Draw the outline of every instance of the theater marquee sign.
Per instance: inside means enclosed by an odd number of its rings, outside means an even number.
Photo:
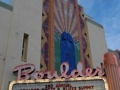
[[[43,72],[41,71],[35,71],[35,66],[32,64],[26,64],[20,65],[15,67],[13,71],[14,74],[17,74],[18,78],[18,80],[27,80],[31,78],[36,80],[40,79],[44,79],[48,78],[46,79],[60,78],[64,78],[68,79],[70,78],[85,77],[92,77],[97,75],[99,76],[103,76],[105,74],[102,70],[101,68],[97,67],[97,68],[93,70],[94,69],[90,68],[85,69],[84,73],[83,70],[83,64],[80,62],[78,62],[77,67],[77,69],[72,70],[74,71],[69,72],[69,70],[70,68],[68,63],[67,62],[63,62],[60,67],[60,70],[61,74],[59,75],[57,71],[52,72],[50,71]],[[30,76],[32,75],[33,77]]]
[[[18,79],[19,80],[12,81],[9,86],[9,90],[108,90],[108,86],[105,78],[103,77],[104,73],[100,68],[96,68],[94,71],[92,68],[87,68],[83,74],[82,70],[82,64],[80,61],[77,65],[77,69],[73,70],[70,74],[67,73],[69,69],[69,65],[65,62],[63,63],[62,63],[60,68],[61,74],[57,74],[57,71],[56,71],[52,74],[51,75],[51,71],[42,72],[40,71],[35,71],[35,66],[32,64],[25,64],[17,66],[14,68],[13,73],[17,73]],[[31,81],[30,79],[31,77]]]
[[[75,78],[77,79],[71,78],[67,80],[63,79],[59,79],[49,80],[48,79],[42,80],[44,79],[40,80],[27,80],[13,81],[10,85],[9,90],[108,90],[107,87],[106,80],[104,78],[96,77],[88,77],[84,78],[83,77],[79,78]]]

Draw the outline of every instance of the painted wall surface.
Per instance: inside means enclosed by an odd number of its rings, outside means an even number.
[[[15,66],[18,65],[25,63],[25,62],[21,61],[22,49],[23,37],[24,33],[27,33],[29,35],[28,46],[27,62],[26,63],[31,63],[35,65],[37,70],[41,69],[40,68],[40,63],[41,45],[41,41],[42,17],[42,0],[14,0],[14,10],[13,8],[12,16],[10,32],[8,44],[7,56],[6,58],[4,70],[3,77],[2,86],[1,90],[8,90],[8,86],[9,82],[16,79],[16,76],[13,75],[12,71]]]
[[[99,67],[97,66],[101,67],[100,63],[103,62],[103,56],[107,51],[108,53],[108,51],[105,38],[104,30],[102,26],[92,20],[88,18],[86,19],[87,23],[88,31],[90,43],[91,53],[92,56],[93,68]]]
[[[90,42],[89,44],[89,38],[88,29],[85,17],[86,17],[84,11],[83,7],[79,6],[80,18],[79,22],[80,20],[80,25],[82,33],[82,44],[83,48],[82,46],[84,60],[85,68],[91,67],[92,68],[93,67],[92,63],[93,65],[91,55],[90,44],[89,46]]]
[[[51,6],[55,9],[53,11],[54,17],[52,19],[53,22],[51,23],[54,23],[53,28],[55,30],[51,30],[50,27],[50,22],[51,22],[49,18],[50,18],[49,16],[52,12],[50,10],[51,7],[48,5],[50,5],[50,1],[48,0],[44,0],[43,5],[43,20],[42,29],[43,27],[42,34],[42,38],[41,57],[41,70],[44,71],[48,70],[49,65],[50,61],[49,55],[48,55],[50,51],[49,50],[50,46],[51,41],[49,41],[51,33],[48,32],[52,32],[53,33],[54,41],[52,38],[53,44],[53,48],[54,48],[52,52],[54,53],[53,58],[54,56],[54,60],[52,60],[56,63],[53,63],[55,69],[59,72],[60,64],[62,62],[61,59],[65,59],[68,57],[64,57],[66,52],[71,53],[72,55],[68,55],[69,59],[73,59],[72,60],[75,61],[74,66],[76,65],[76,61],[77,62],[81,59],[80,56],[80,50],[78,38],[78,31],[77,26],[76,15],[74,6],[75,6],[74,0],[67,1],[63,0],[55,0],[55,2],[52,2],[54,6]],[[69,39],[67,44],[67,41],[63,43],[62,37],[63,38],[66,37]],[[73,48],[72,47],[67,45],[68,44],[70,40],[71,40]],[[67,50],[68,51],[64,52],[64,49],[67,49]],[[73,55],[73,58],[71,57],[69,57]],[[67,46],[65,47],[64,47],[65,45]],[[69,50],[71,49],[72,51]],[[64,35],[63,33],[64,31]],[[67,48],[69,48],[68,50]],[[62,43],[64,44],[61,44]],[[61,55],[62,54],[64,55]]]
[[[41,43],[41,58],[40,69],[41,71],[45,71],[48,70],[48,60],[49,62],[48,55],[48,42],[49,32],[48,34],[49,30],[49,8],[48,10],[49,6],[49,0],[45,0],[43,1],[42,14],[42,30]]]
[[[1,83],[3,72],[5,61],[6,57],[7,45],[9,32],[11,17],[11,13],[12,15],[11,11],[4,8],[0,6],[0,89],[1,87]],[[1,1],[0,3],[1,5]]]
[[[44,0],[43,3],[42,22],[43,20],[42,27],[42,38],[41,57],[41,70],[44,71],[48,70],[49,66],[52,66],[52,69],[54,69],[58,71],[59,73],[60,64],[63,62],[68,62],[72,69],[71,70],[75,69],[76,68],[76,64],[78,61],[82,61],[84,65],[85,68],[92,67],[91,53],[89,44],[89,40],[87,27],[86,22],[84,16],[84,12],[82,7],[77,5],[76,5],[75,0],[68,0],[70,1],[62,0],[56,0],[53,2],[52,2],[48,0]],[[78,7],[78,13],[76,13],[76,6],[79,6]],[[50,53],[50,48],[52,48],[52,50]],[[50,5],[50,3],[52,3],[51,7]],[[50,7],[51,8],[53,9],[51,11]],[[55,63],[50,63],[50,62],[54,62]],[[77,18],[77,14],[79,14],[78,16]],[[50,56],[52,57],[54,58],[50,58]],[[79,21],[80,25],[78,23]],[[79,25],[80,27],[80,28],[78,27]],[[52,29],[50,28],[51,26],[52,28]],[[78,33],[81,32],[81,34]],[[50,54],[53,53],[52,55]],[[52,26],[51,24],[52,22]],[[77,20],[78,19],[80,20]],[[51,20],[53,21],[50,21]]]
[[[75,7],[74,9],[75,5],[75,4],[74,0],[67,1],[65,0],[55,0],[54,5],[54,54],[55,68],[58,72],[59,71],[60,65],[63,62],[67,62],[69,64],[70,68],[68,72],[69,73],[74,69],[76,69],[77,62],[81,60],[80,55],[80,48],[81,50],[79,43],[77,23],[76,16]]]
[[[39,70],[42,66],[41,70],[43,71],[48,70],[49,57],[49,51],[48,46],[50,42],[48,38],[50,29],[49,28],[49,13],[49,0],[12,0],[14,4],[13,5],[13,11],[11,11],[4,9],[0,7],[0,19],[0,43],[0,56],[0,81],[3,74],[2,86],[1,90],[8,90],[9,81],[10,82],[17,79],[17,77],[13,75],[12,71],[15,66],[26,63],[31,63],[35,65],[36,66],[36,70]],[[82,39],[79,43],[78,35],[77,22],[73,0],[67,1],[69,0],[55,0],[54,4],[54,12],[53,10],[54,18],[52,18],[54,22],[53,28],[54,26],[53,32],[54,50],[52,51],[54,54],[54,58],[55,62],[51,62],[56,66],[54,68],[59,71],[60,63],[66,60],[68,63],[70,62],[70,67],[73,63],[72,59],[73,61],[74,59],[74,64],[71,70],[76,68],[75,64],[80,60],[81,60],[80,51],[81,50],[83,50],[84,54],[84,59],[86,67],[92,66],[90,60],[92,60],[94,68],[98,66],[100,66],[100,62],[102,62],[104,53],[106,53],[107,49],[103,28],[101,27],[97,24],[93,23],[94,21],[87,20],[88,29],[88,33],[86,26],[82,11],[81,12],[82,7],[79,7],[80,17],[80,22],[82,35]],[[23,38],[24,33],[26,33],[29,35],[28,44],[27,58],[27,62],[25,62],[21,61],[22,52]],[[84,48],[80,48],[80,44],[81,42]],[[88,41],[90,40],[90,46],[88,42]],[[89,48],[91,48],[91,53],[89,49]],[[90,59],[88,56],[89,53]]]

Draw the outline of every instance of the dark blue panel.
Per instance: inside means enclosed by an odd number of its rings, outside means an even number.
[[[63,32],[61,36],[60,43],[60,56],[61,60],[60,58],[62,64],[62,62],[67,62],[69,65],[69,70],[67,74],[70,74],[72,70],[76,69],[76,65],[75,54],[75,50],[74,43],[72,37],[69,33]]]

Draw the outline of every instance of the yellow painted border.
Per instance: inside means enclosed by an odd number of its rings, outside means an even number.
[[[105,85],[105,89],[108,90],[109,90],[107,81],[105,77],[102,77],[97,76],[93,77],[83,77],[73,78],[67,79],[63,78],[53,79],[47,79],[33,80],[16,80],[11,82],[9,86],[9,90],[12,90],[13,86],[13,85],[18,84],[26,83],[26,84],[30,83],[28,84],[33,83],[47,82],[55,82],[60,81],[58,82],[63,81],[67,81],[65,80],[70,81],[78,80],[76,81],[83,80],[101,80],[102,79],[104,81]]]

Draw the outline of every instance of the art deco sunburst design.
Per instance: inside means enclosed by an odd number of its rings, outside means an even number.
[[[62,33],[64,32],[68,34],[73,40],[74,45],[75,49],[75,56],[76,64],[80,59],[81,61],[81,54],[84,58],[85,67],[91,67],[91,56],[89,47],[88,43],[89,45],[88,35],[85,22],[82,11],[82,7],[79,6],[80,26],[81,31],[80,32],[82,33],[81,37],[82,37],[80,42],[78,32],[78,26],[76,14],[75,0],[53,0],[52,4],[53,3],[54,3],[52,7],[54,9],[53,12],[53,16],[51,20],[53,20],[53,27],[55,27],[51,30],[55,31],[53,32],[54,42],[53,41],[54,49],[53,51],[54,55],[54,63],[55,69],[59,70],[60,64],[60,58],[61,58],[60,54],[61,44],[60,46],[61,40],[60,41]],[[48,69],[49,59],[48,54],[49,50],[48,52],[49,43],[52,41],[49,42],[49,31],[52,31],[49,29],[50,23],[50,18],[49,16],[52,12],[48,11],[50,10],[49,8],[50,0],[43,0],[43,12],[42,16],[43,20],[42,29],[42,39],[41,56],[41,70],[44,71]],[[83,56],[80,52],[80,50],[83,50]],[[82,43],[82,48],[80,47],[80,43]],[[56,66],[57,64],[57,68]]]
[[[75,11],[74,0],[54,0],[55,4],[54,2],[54,21],[55,31],[59,33],[60,35],[64,32],[69,33],[72,37],[74,40],[78,40],[78,36],[77,23]]]

